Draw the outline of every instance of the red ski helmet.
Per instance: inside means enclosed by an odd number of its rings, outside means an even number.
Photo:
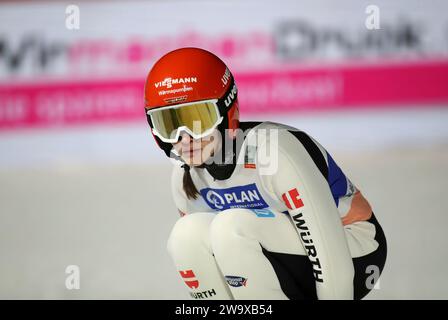
[[[177,142],[181,130],[186,131],[195,138],[199,138],[209,133],[216,127],[224,134],[226,129],[232,129],[228,132],[230,139],[234,137],[235,130],[239,128],[239,115],[237,95],[237,88],[232,74],[223,61],[210,52],[199,48],[181,48],[170,52],[163,56],[154,64],[147,77],[145,87],[145,109],[152,134],[159,145],[169,158],[173,143]],[[199,129],[192,124],[200,122]]]

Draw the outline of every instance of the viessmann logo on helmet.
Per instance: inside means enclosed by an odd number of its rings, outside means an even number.
[[[154,84],[155,86],[155,88],[160,88],[162,87],[171,88],[173,84],[181,84],[192,83],[196,83],[198,82],[197,77],[191,77],[177,78],[173,78],[169,77],[167,78],[166,78],[162,81],[160,81]]]
[[[255,183],[252,184],[224,189],[205,188],[200,190],[202,196],[211,209],[220,211],[232,208],[237,208],[260,209],[268,207],[268,206],[259,191]]]

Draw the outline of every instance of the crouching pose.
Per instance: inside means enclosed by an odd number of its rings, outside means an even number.
[[[168,250],[178,271],[179,279],[184,282],[194,299],[361,299],[374,287],[384,267],[387,249],[385,237],[368,201],[343,172],[325,148],[303,131],[283,124],[268,122],[240,122],[236,85],[230,71],[220,59],[208,51],[196,48],[182,48],[166,54],[153,67],[148,76],[145,89],[147,119],[158,145],[173,162],[172,187],[173,197],[181,217],[174,226],[168,240]]]

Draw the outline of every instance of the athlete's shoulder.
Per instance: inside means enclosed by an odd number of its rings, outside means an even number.
[[[279,129],[286,130],[300,130],[298,129],[288,125],[275,122],[267,121],[263,121],[265,122],[243,122],[240,127],[249,132],[253,131],[257,131],[261,129],[274,129],[281,130]]]
[[[279,164],[280,168],[285,162],[292,162],[298,165],[308,159],[311,159],[324,176],[328,177],[328,154],[325,148],[316,140],[303,130],[284,124],[272,122],[263,122],[254,129],[253,133],[249,133],[249,142],[256,143],[257,152],[257,156],[259,164],[268,164],[275,167]]]
[[[257,146],[262,146],[263,144],[270,143],[275,147],[277,147],[283,151],[286,152],[292,148],[296,148],[298,144],[303,145],[308,152],[314,152],[318,150],[324,154],[326,151],[317,140],[316,140],[305,131],[292,126],[280,123],[266,121],[260,123],[252,128],[246,133],[248,137],[252,138],[256,137],[256,140]]]

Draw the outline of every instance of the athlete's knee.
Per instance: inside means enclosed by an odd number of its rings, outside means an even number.
[[[217,215],[211,224],[210,229],[210,235],[212,244],[217,241],[229,239],[229,238],[233,237],[250,236],[253,231],[253,222],[254,216],[253,212],[247,209],[242,209],[238,208],[236,209],[229,209],[224,211]]]
[[[170,254],[172,254],[174,250],[182,250],[191,248],[196,249],[202,246],[209,246],[209,239],[210,224],[216,215],[214,213],[202,212],[187,215],[179,219],[175,224],[169,236],[167,244],[167,249]]]

